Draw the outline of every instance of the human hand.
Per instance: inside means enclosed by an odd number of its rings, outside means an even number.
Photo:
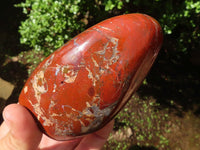
[[[98,131],[94,133],[89,134],[81,138],[78,138],[74,140],[68,141],[57,141],[52,139],[41,133],[36,124],[33,118],[26,108],[18,104],[11,104],[6,107],[3,112],[4,121],[0,127],[0,150],[97,150],[101,149],[106,141],[113,127],[114,121],[112,121],[103,128]]]

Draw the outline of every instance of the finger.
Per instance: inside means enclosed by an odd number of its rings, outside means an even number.
[[[45,135],[43,135],[41,142],[39,146],[39,150],[67,150],[65,149],[70,150],[74,150],[75,147],[80,143],[81,139],[82,138],[79,138],[67,141],[57,141],[52,139]]]
[[[9,129],[5,122],[3,122],[0,127],[0,140],[5,136],[6,136],[9,131]]]
[[[0,150],[35,150],[38,146],[42,136],[42,134],[39,130],[34,120],[28,110],[26,109],[22,106],[18,104],[11,104],[5,108],[3,112],[3,116],[5,121],[5,123],[10,130],[0,141]],[[4,124],[3,127],[5,126]]]
[[[109,135],[113,128],[114,122],[113,120],[103,128],[98,131],[94,133],[90,134],[83,138],[79,145],[77,146],[75,150],[100,150],[102,148],[106,141]]]

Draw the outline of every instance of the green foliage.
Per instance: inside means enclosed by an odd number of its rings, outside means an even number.
[[[200,2],[196,0],[187,0],[183,1],[179,0],[175,1],[171,0],[136,0],[130,1],[132,0],[127,0],[127,1],[123,3],[124,9],[126,9],[126,13],[135,12],[139,12],[148,14],[156,18],[160,23],[163,29],[165,36],[165,41],[166,47],[165,47],[172,56],[176,56],[178,54],[179,58],[182,54],[188,54],[193,50],[199,50],[200,45],[199,40],[200,42],[200,30],[199,26],[200,22]],[[129,8],[133,9],[133,11],[132,12]]]
[[[43,51],[46,56],[64,44],[63,43],[70,39],[88,27],[102,20],[112,16],[127,13],[139,12],[148,14],[156,18],[162,25],[167,40],[170,38],[175,40],[173,41],[169,41],[165,44],[171,46],[168,51],[175,55],[180,52],[186,54],[192,50],[197,50],[200,46],[199,42],[200,40],[200,32],[199,27],[200,21],[199,17],[200,9],[200,2],[193,0],[178,1],[168,0],[122,0],[84,0],[72,0],[68,1],[60,0],[27,0],[15,6],[23,8],[23,13],[27,16],[26,20],[22,22],[19,31],[21,35],[21,43],[28,45],[38,51]]]
[[[22,3],[15,6],[24,8],[23,9],[23,13],[27,15],[27,19],[21,23],[21,25],[19,29],[21,36],[20,43],[28,45],[38,51],[44,51],[46,55],[47,55],[52,52],[56,49],[63,45],[65,40],[67,40],[72,37],[73,34],[78,31],[81,31],[83,25],[82,24],[78,19],[79,6],[80,0],[73,1],[51,0],[26,0],[26,2],[22,2]]]
[[[199,18],[200,8],[200,1],[196,2],[192,0],[185,0],[185,1],[177,3],[168,1],[165,10],[169,10],[165,12],[162,12],[162,17],[161,15],[160,21],[163,27],[163,29],[166,35],[171,35],[171,38],[175,39],[174,40],[173,45],[177,47],[171,48],[177,52],[181,52],[187,54],[192,50],[197,50],[199,46],[200,46],[198,41],[200,40],[200,31],[199,26],[198,26],[200,22]]]
[[[18,28],[21,35],[20,42],[29,46],[33,48],[37,51],[43,51],[45,55],[48,55],[58,48],[62,46],[66,40],[68,40],[85,29],[88,21],[87,22],[88,17],[88,13],[93,14],[97,21],[101,20],[103,16],[105,16],[109,13],[101,13],[102,5],[106,11],[112,10],[115,6],[120,9],[123,3],[119,0],[91,1],[72,0],[68,1],[58,0],[27,0],[14,6],[23,8],[23,12],[28,18],[20,24],[22,25]]]
[[[116,7],[119,9],[121,9],[123,5],[123,2],[120,0],[106,0],[104,1],[105,7],[105,11],[107,11],[111,10]]]

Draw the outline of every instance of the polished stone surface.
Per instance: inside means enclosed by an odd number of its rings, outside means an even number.
[[[143,81],[154,61],[161,47],[162,41],[162,31],[160,26],[156,20],[149,16],[141,14],[128,14],[111,18],[99,23],[83,32],[71,40],[44,60],[36,69],[27,81],[19,97],[19,103],[27,107],[36,117],[39,121],[43,131],[49,136],[58,140],[66,140],[95,131],[101,128],[111,120],[121,109]]]

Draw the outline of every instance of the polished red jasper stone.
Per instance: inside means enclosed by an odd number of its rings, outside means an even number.
[[[142,14],[128,14],[111,18],[101,22],[83,32],[71,40],[44,60],[35,70],[27,81],[19,97],[19,103],[29,109],[38,121],[43,132],[52,138],[58,140],[67,140],[82,135],[93,132],[101,128],[106,124],[118,113],[141,83],[152,65],[158,53],[162,43],[162,31],[160,26],[156,20],[149,16]]]

